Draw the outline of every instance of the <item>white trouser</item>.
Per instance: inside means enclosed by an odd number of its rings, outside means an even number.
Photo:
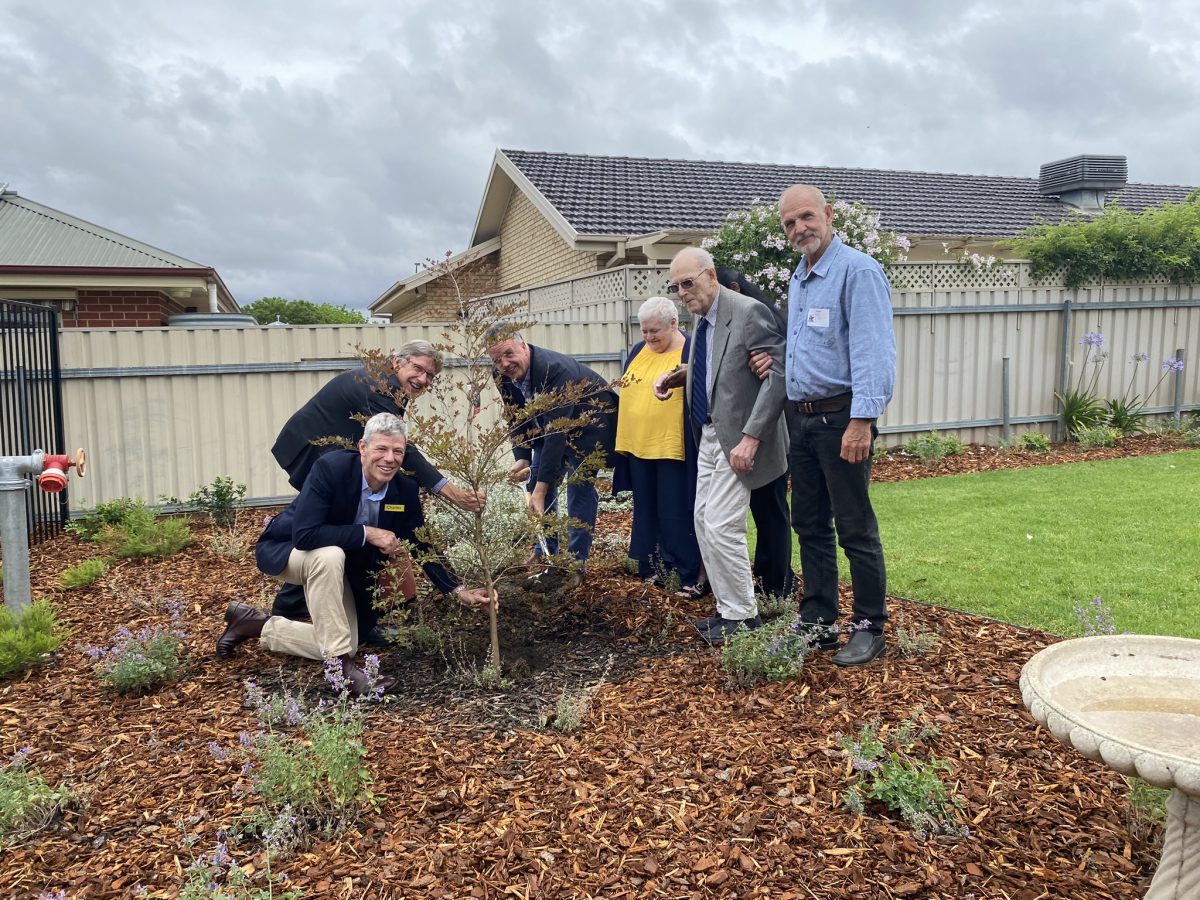
[[[702,430],[698,454],[698,467],[694,515],[695,530],[707,576],[715,595],[717,612],[726,619],[742,620],[758,615],[747,543],[747,517],[751,492],[736,475],[722,449],[712,425],[705,425]]]
[[[271,651],[318,660],[355,654],[358,647],[358,627],[354,596],[344,576],[345,552],[339,547],[324,547],[312,551],[292,550],[286,568],[277,577],[286,582],[303,585],[312,623],[294,621],[274,615],[264,624],[260,640],[261,645]]]

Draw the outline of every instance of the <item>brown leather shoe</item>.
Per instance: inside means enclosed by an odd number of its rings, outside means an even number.
[[[216,655],[223,660],[231,658],[237,646],[246,640],[259,637],[269,616],[256,607],[234,601],[228,604],[225,614],[226,628],[216,643]]]

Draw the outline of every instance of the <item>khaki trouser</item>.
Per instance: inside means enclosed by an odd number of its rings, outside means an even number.
[[[312,623],[296,622],[280,616],[271,616],[263,627],[259,643],[268,650],[317,660],[353,655],[358,650],[358,627],[354,596],[345,575],[345,552],[339,547],[324,547],[312,551],[292,550],[286,567],[278,577],[282,582],[303,585]]]
[[[739,621],[756,616],[758,612],[748,552],[747,525],[750,492],[731,467],[717,439],[714,425],[704,425],[698,451],[698,467],[694,514],[694,527],[706,573],[716,599],[716,610],[724,618]]]

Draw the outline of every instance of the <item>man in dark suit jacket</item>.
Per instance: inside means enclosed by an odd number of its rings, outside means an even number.
[[[322,455],[339,447],[333,444],[313,444],[314,440],[332,436],[356,443],[362,437],[363,425],[358,416],[369,417],[381,412],[387,412],[402,418],[409,403],[425,391],[442,368],[443,355],[427,341],[415,340],[405,344],[391,356],[394,372],[383,387],[370,383],[365,368],[359,367],[340,373],[327,383],[284,423],[271,452],[289,477],[289,483],[297,490],[301,489],[310,470]],[[481,508],[483,500],[473,492],[455,486],[412,445],[407,445],[402,468],[412,473],[421,487],[439,494],[460,508],[471,511]],[[274,613],[302,619],[308,612],[302,592],[297,586],[285,584],[278,593],[273,608]],[[379,636],[372,643],[386,642]]]
[[[416,530],[424,523],[416,482],[399,471],[406,447],[405,424],[391,413],[380,413],[369,419],[357,452],[341,450],[321,457],[313,467],[298,497],[286,510],[270,522],[256,545],[256,559],[261,572],[304,587],[313,619],[311,624],[268,615],[251,606],[231,601],[226,611],[227,627],[215,646],[218,657],[229,658],[240,643],[256,636],[267,649],[313,659],[340,658],[344,676],[352,693],[361,694],[372,688],[369,677],[352,661],[359,645],[359,635],[373,627],[376,615],[370,599],[375,576],[408,540],[421,551],[429,548],[416,538]],[[487,593],[458,586],[439,563],[427,562],[422,566],[435,587],[469,605],[487,605]]]
[[[678,293],[697,320],[687,365],[657,378],[654,392],[664,400],[672,388],[686,383],[686,402],[698,446],[697,479],[694,519],[700,551],[716,600],[717,614],[695,624],[704,639],[716,644],[740,629],[760,626],[747,547],[746,519],[751,491],[780,477],[787,469],[787,433],[782,414],[786,393],[781,362],[784,338],[763,305],[719,285],[711,254],[700,248],[684,248],[672,260],[668,293]],[[762,383],[749,368],[750,353],[764,350],[775,362]]]
[[[497,325],[491,336],[498,339],[487,348],[495,368],[493,373],[508,411],[519,410],[540,394],[574,389],[582,385],[584,393],[573,402],[552,407],[515,423],[512,433],[514,462],[509,479],[530,484],[530,508],[538,515],[554,510],[559,482],[597,448],[610,457],[614,448],[617,397],[598,373],[571,357],[526,343],[521,334]],[[599,499],[593,480],[570,481],[567,486],[567,515],[587,525],[569,529],[568,550],[575,559],[585,564],[589,556]],[[568,434],[553,425],[554,419],[587,419],[584,426]],[[547,538],[547,550],[557,552],[557,540]]]

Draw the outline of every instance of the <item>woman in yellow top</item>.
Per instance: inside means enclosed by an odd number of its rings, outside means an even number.
[[[678,310],[672,301],[664,297],[651,297],[640,306],[638,314],[643,340],[633,347],[626,364],[618,410],[616,445],[619,465],[614,476],[614,490],[631,489],[633,496],[633,520],[629,555],[638,561],[641,577],[657,583],[675,572],[688,596],[702,596],[707,588],[701,577],[701,561],[692,521],[696,478],[694,438],[686,424],[683,391],[677,391],[665,402],[654,397],[652,387],[657,376],[674,368],[687,358],[689,339],[679,329]]]

